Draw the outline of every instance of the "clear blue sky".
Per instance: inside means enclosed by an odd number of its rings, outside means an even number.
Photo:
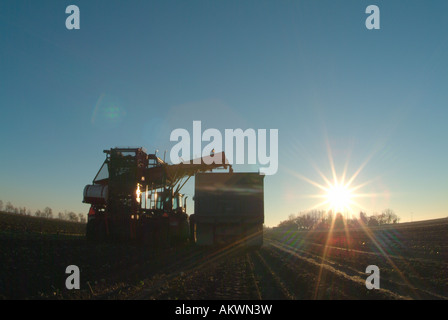
[[[331,179],[332,174],[328,153],[329,145],[337,174],[341,175],[348,159],[347,175],[351,176],[364,164],[353,185],[370,182],[357,192],[377,195],[357,199],[369,215],[390,207],[404,220],[421,220],[448,216],[448,125],[448,19],[448,2],[444,0],[418,1],[284,1],[241,0],[237,1],[40,1],[2,0],[0,4],[0,200],[36,210],[49,206],[56,212],[64,210],[87,212],[88,206],[81,203],[83,187],[92,180],[104,158],[103,149],[119,146],[144,146],[149,152],[158,149],[160,155],[175,144],[169,141],[170,131],[179,127],[191,130],[193,120],[201,120],[205,128],[230,128],[279,129],[279,171],[265,179],[265,212],[267,225],[273,226],[290,215],[312,208],[319,200],[308,196],[322,191],[298,176],[324,184],[315,167]],[[367,30],[365,8],[371,4],[377,5],[381,11],[381,30]],[[81,12],[81,30],[67,30],[65,7],[76,4]],[[184,190],[192,195],[192,182]]]

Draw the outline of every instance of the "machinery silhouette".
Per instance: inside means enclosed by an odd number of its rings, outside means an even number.
[[[210,154],[210,156],[176,164],[168,164],[154,154],[148,154],[141,148],[113,148],[105,151],[106,159],[90,185],[84,188],[83,202],[90,204],[86,234],[87,239],[93,241],[113,240],[118,241],[134,241],[158,247],[169,246],[188,241],[199,245],[240,244],[251,246],[261,246],[263,237],[264,210],[263,195],[263,176],[256,173],[234,173],[223,152]],[[187,181],[195,175],[195,213],[189,216],[186,211],[186,197],[180,191]],[[228,172],[210,172],[216,168],[228,169]]]

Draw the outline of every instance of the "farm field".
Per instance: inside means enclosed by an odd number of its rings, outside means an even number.
[[[161,248],[157,249],[131,244],[104,243],[92,245],[84,239],[85,224],[48,220],[1,213],[0,218],[0,299],[109,299],[194,300],[255,300],[350,299],[448,299],[448,219],[442,219],[357,230],[335,230],[330,234],[326,232],[286,232],[269,230],[265,234],[264,246],[257,250],[248,250],[236,247],[208,249],[196,247],[188,244],[175,248]],[[81,286],[80,290],[66,290],[65,285],[66,275],[65,270],[68,265],[76,265],[80,268]],[[366,275],[365,270],[368,265],[376,265],[380,270],[381,289],[367,290],[365,284]]]

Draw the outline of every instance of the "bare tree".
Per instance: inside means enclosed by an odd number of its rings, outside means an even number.
[[[4,201],[0,200],[0,211],[3,211],[3,202]]]
[[[69,212],[68,217],[69,215],[69,220],[74,222],[78,222],[78,218],[79,218],[77,214],[73,212]]]
[[[79,220],[81,223],[85,223],[86,221],[86,219],[85,214],[81,213],[79,213],[78,216],[79,216]]]
[[[377,216],[373,215],[374,216],[370,216],[368,221],[368,225],[371,226],[378,226],[379,224],[379,222]]]
[[[360,221],[361,221],[363,225],[367,225],[368,224],[368,220],[367,213],[361,211],[360,214]]]
[[[388,208],[388,209],[383,210],[382,215],[385,218],[383,218],[386,224],[397,223],[398,223],[400,219],[393,210]]]
[[[288,217],[288,219],[284,221],[281,221],[278,225],[278,227],[284,230],[289,230],[293,231],[297,230],[298,226],[297,221],[299,217],[294,214],[290,214]]]
[[[51,208],[47,207],[44,210],[43,214],[45,218],[51,218],[53,217],[53,213]]]
[[[11,202],[8,201],[5,208],[5,211],[9,213],[13,213],[14,211],[14,207],[11,203]]]

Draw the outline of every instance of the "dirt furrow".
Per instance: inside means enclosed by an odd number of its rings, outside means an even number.
[[[433,290],[429,290],[430,286],[429,282],[415,286],[414,274],[406,275],[399,272],[399,267],[403,268],[403,259],[393,262],[391,257],[386,257],[377,256],[378,260],[371,260],[371,258],[363,257],[358,250],[356,253],[356,259],[346,258],[355,253],[350,250],[343,249],[345,255],[341,256],[330,251],[332,248],[326,251],[305,250],[293,247],[274,241],[267,240],[268,243],[280,249],[300,257],[306,259],[315,264],[322,264],[325,269],[330,270],[361,284],[367,276],[364,272],[367,265],[374,263],[382,266],[383,270],[381,277],[381,288],[398,296],[416,299],[448,299],[445,295],[439,293]],[[405,266],[410,264],[405,261]],[[371,254],[366,252],[367,256]],[[325,260],[323,264],[321,260]]]
[[[263,300],[293,300],[295,299],[294,295],[289,292],[281,278],[272,268],[265,259],[260,252],[255,252],[250,255],[250,259],[254,262],[254,269],[253,267],[254,276],[257,280],[258,286],[260,289],[260,295]]]

